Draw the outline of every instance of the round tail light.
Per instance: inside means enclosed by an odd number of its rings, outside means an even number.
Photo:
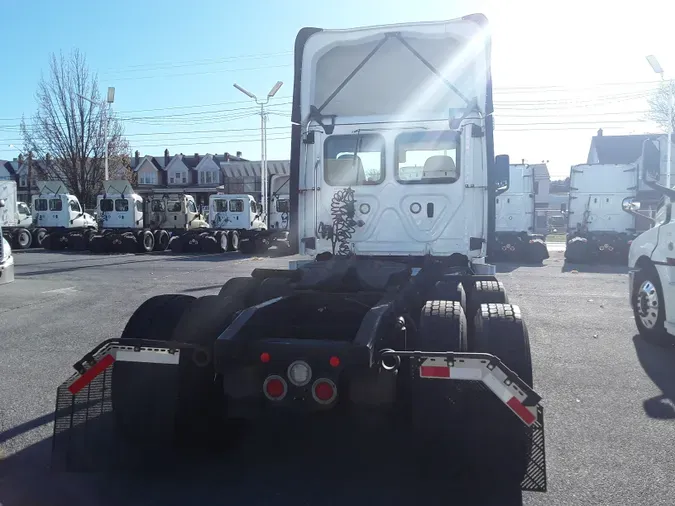
[[[263,387],[263,391],[266,397],[271,400],[277,401],[282,400],[285,396],[287,392],[287,385],[284,379],[280,376],[275,375],[271,375],[264,380]]]
[[[334,401],[337,396],[337,389],[335,384],[330,380],[326,378],[320,378],[315,381],[312,387],[312,394],[315,401],[321,404],[329,404]]]

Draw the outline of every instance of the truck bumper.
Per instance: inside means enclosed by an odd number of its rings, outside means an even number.
[[[8,259],[4,263],[0,264],[0,285],[12,282],[14,281],[14,258],[11,254]]]

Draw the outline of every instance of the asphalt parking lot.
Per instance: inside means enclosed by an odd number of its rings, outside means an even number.
[[[414,474],[392,474],[387,466],[397,459],[373,456],[372,469],[336,484],[326,477],[320,455],[307,456],[298,446],[286,445],[284,456],[268,457],[265,437],[230,459],[227,465],[192,463],[194,474],[141,476],[89,474],[52,475],[48,470],[55,388],[72,373],[71,364],[101,340],[118,336],[135,307],[150,296],[163,293],[215,294],[229,277],[248,274],[254,267],[286,266],[288,259],[253,259],[234,254],[204,256],[134,255],[101,256],[35,251],[16,254],[16,282],[0,287],[0,503],[4,506],[122,504],[132,505],[201,503],[256,504],[402,504],[409,501],[405,491],[415,490],[414,501],[429,504],[470,504],[466,500],[446,495],[444,481],[432,482]],[[675,369],[675,350],[653,347],[637,337],[627,298],[627,276],[622,268],[584,268],[564,265],[561,247],[551,247],[551,257],[543,267],[499,265],[499,277],[506,286],[511,302],[521,306],[531,335],[536,390],[542,395],[546,413],[546,437],[549,491],[545,494],[523,494],[523,505],[649,504],[672,505],[675,501]],[[349,455],[343,455],[346,466],[353,465]],[[388,445],[395,455],[396,441]],[[476,486],[490,487],[489,480]]]

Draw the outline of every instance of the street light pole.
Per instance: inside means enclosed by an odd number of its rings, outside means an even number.
[[[99,105],[102,107],[104,116],[104,180],[109,181],[109,175],[108,130],[108,126],[109,114],[111,105],[114,101],[115,89],[114,87],[109,87],[107,93],[106,101],[99,104],[92,100],[80,94],[75,93],[79,97],[95,105]]]
[[[668,89],[668,123],[667,132],[668,136],[667,140],[666,175],[666,186],[671,189],[671,171],[672,149],[673,119],[674,104],[673,87],[673,83],[672,79],[667,81]],[[666,82],[663,69],[654,55],[650,55],[645,57],[655,73],[659,74],[663,82]]]
[[[261,124],[261,201],[263,208],[263,218],[265,222],[268,214],[267,183],[268,176],[267,163],[267,148],[266,125],[267,115],[265,108],[271,98],[276,94],[283,84],[283,81],[277,81],[264,100],[260,100],[252,93],[235,83],[233,86],[241,92],[251,98],[260,106]]]

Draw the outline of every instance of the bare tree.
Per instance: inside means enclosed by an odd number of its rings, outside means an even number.
[[[675,93],[675,84],[671,81],[664,81],[648,100],[649,110],[648,115],[648,119],[655,122],[665,130],[668,129],[669,123],[675,129],[675,107],[671,109],[670,102],[670,92]]]
[[[42,176],[63,181],[84,205],[90,205],[101,190],[104,176],[104,155],[105,149],[104,122],[108,120],[109,165],[113,167],[128,166],[129,156],[129,146],[123,135],[123,126],[115,116],[107,113],[107,105],[100,96],[97,74],[91,74],[84,55],[78,50],[74,50],[68,56],[51,54],[49,78],[41,77],[36,94],[38,108],[30,123],[23,121],[21,127],[26,151],[31,152],[35,158],[45,160],[48,154],[50,162],[43,164]],[[93,103],[83,99],[79,95],[89,98]]]

